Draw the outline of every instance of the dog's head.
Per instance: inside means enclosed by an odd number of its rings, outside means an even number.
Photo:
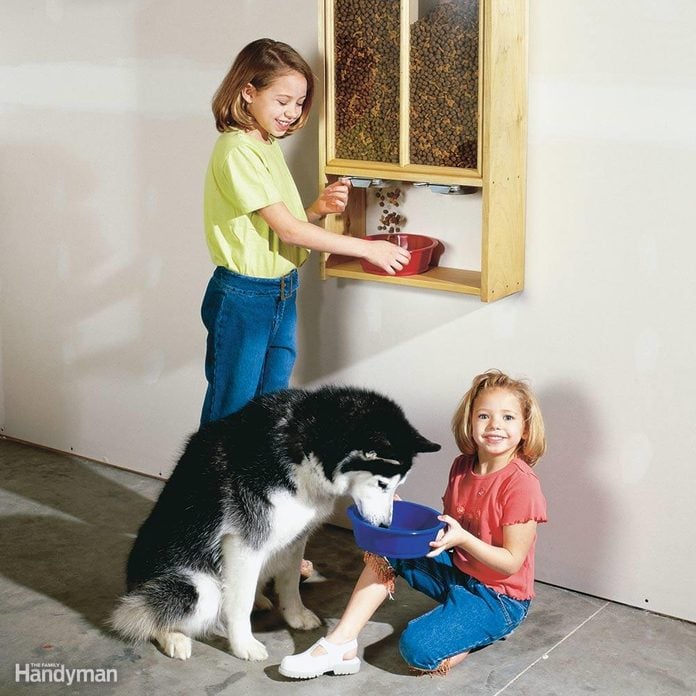
[[[401,408],[389,399],[374,392],[347,388],[331,390],[321,420],[330,419],[330,438],[324,439],[325,447],[313,450],[323,464],[326,477],[333,481],[338,491],[352,497],[362,517],[374,525],[390,525],[392,517],[392,503],[395,490],[406,478],[418,453],[440,451],[440,445],[425,438],[407,420]]]
[[[371,524],[379,526],[389,526],[392,520],[393,500],[396,488],[405,481],[410,470],[415,456],[419,452],[430,452],[439,450],[440,446],[421,437],[421,443],[416,447],[423,447],[403,456],[399,459],[393,459],[389,456],[387,448],[381,450],[355,451],[341,467],[337,477],[345,480],[347,492],[353,499],[361,516]]]

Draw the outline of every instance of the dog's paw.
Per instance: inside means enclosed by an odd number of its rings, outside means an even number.
[[[259,593],[255,596],[254,603],[254,610],[267,611],[273,609],[273,603],[268,597],[261,593]]]
[[[192,640],[187,636],[178,632],[168,632],[157,635],[156,639],[162,650],[169,657],[182,660],[185,660],[191,657],[192,649]]]
[[[252,637],[245,641],[234,641],[230,640],[230,650],[233,655],[241,659],[252,661],[260,661],[268,659],[268,653],[264,645]]]
[[[300,612],[288,612],[284,614],[284,617],[289,626],[296,629],[305,630],[309,630],[314,629],[320,626],[322,622],[313,612],[305,607],[304,606]]]

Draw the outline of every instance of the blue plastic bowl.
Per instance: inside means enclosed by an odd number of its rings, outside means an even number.
[[[445,527],[445,523],[437,519],[440,513],[432,508],[416,503],[398,500],[394,502],[392,523],[390,527],[377,527],[365,521],[360,515],[355,505],[349,506],[347,513],[352,522],[355,541],[360,548],[378,555],[396,558],[416,558],[424,556],[432,550],[428,542],[435,540],[439,530]]]

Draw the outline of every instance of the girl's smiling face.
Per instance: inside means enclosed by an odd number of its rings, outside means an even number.
[[[242,96],[247,105],[247,109],[256,122],[257,128],[249,134],[266,142],[271,135],[278,138],[285,135],[288,129],[301,115],[307,91],[307,82],[304,76],[294,70],[277,77],[268,87],[259,90],[250,83],[246,85],[242,91]]]
[[[518,397],[513,393],[505,389],[494,388],[482,391],[475,399],[472,410],[472,436],[477,449],[479,461],[506,465],[514,456],[522,439],[525,435],[525,424],[523,411]]]

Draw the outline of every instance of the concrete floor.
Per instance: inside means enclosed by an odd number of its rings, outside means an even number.
[[[224,641],[217,638],[194,643],[193,658],[185,663],[164,657],[152,644],[129,646],[105,630],[104,622],[123,587],[125,560],[134,535],[161,487],[161,482],[79,459],[0,439],[0,617],[1,670],[0,694],[192,694],[215,695],[327,694],[448,694],[524,696],[572,696],[581,694],[666,696],[696,694],[696,626],[540,583],[529,618],[511,637],[475,653],[446,677],[412,677],[398,655],[397,638],[409,619],[427,610],[433,603],[398,581],[396,600],[385,603],[360,639],[363,665],[358,675],[292,682],[279,675],[278,665],[283,655],[305,649],[325,631],[300,632],[288,629],[275,612],[258,613],[254,619],[255,633],[269,648],[270,659],[263,663],[246,663],[227,654]],[[361,567],[361,556],[347,530],[326,526],[312,538],[307,555],[327,581],[303,586],[304,602],[330,624],[337,619]],[[16,670],[28,666],[52,665],[51,669],[116,670],[117,683],[16,683]],[[94,671],[94,679],[107,674]]]

